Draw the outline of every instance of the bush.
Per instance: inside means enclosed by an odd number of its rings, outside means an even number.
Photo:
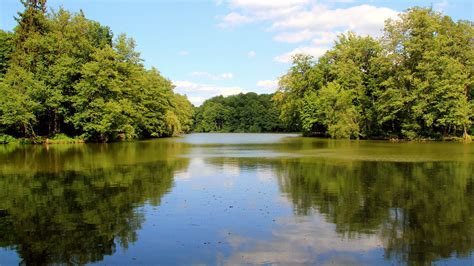
[[[18,141],[17,139],[9,135],[5,135],[3,134],[1,135],[0,136],[0,144],[5,144],[14,143]]]

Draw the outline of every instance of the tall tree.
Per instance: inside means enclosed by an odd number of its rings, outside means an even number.
[[[5,97],[0,97],[0,123],[2,131],[16,136],[31,137],[36,135],[51,136],[60,133],[79,135],[90,141],[111,141],[124,138],[169,136],[188,131],[192,115],[191,106],[186,97],[174,94],[171,82],[160,75],[156,69],[145,70],[139,53],[135,50],[135,42],[124,34],[120,35],[113,42],[111,29],[96,22],[87,19],[81,10],[77,15],[61,8],[57,11],[46,12],[46,0],[23,0],[24,9],[17,17],[18,24],[13,33],[0,32],[0,89]]]
[[[340,36],[332,49],[316,61],[310,57],[299,55],[294,58],[294,64],[280,80],[280,88],[275,97],[281,109],[281,116],[285,121],[294,123],[306,134],[316,133],[345,138],[398,137],[411,139],[426,138],[439,138],[462,135],[466,140],[470,139],[469,130],[473,123],[473,77],[474,33],[473,23],[464,21],[454,22],[450,18],[427,8],[413,8],[400,15],[400,19],[387,21],[383,38],[378,40],[368,37],[360,37],[350,33]]]

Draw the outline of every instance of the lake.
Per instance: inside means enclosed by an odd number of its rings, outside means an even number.
[[[35,146],[0,145],[0,265],[37,264],[89,264],[93,265],[152,264],[316,264],[347,265],[362,264],[382,265],[431,263],[460,265],[473,264],[474,248],[474,144],[438,142],[416,142],[356,141],[304,138],[290,134],[191,134],[184,137],[122,143]]]

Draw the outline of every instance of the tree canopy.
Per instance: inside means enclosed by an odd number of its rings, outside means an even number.
[[[122,33],[114,38],[111,29],[87,18],[82,12],[75,14],[63,9],[56,11],[46,12],[46,0],[23,0],[24,11],[19,13],[16,19],[18,23],[13,32],[0,31],[0,128],[0,132],[20,137],[51,136],[61,133],[80,136],[89,141],[111,141],[123,139],[170,136],[190,131],[192,122],[192,106],[185,96],[174,93],[172,83],[155,69],[145,69],[139,54],[135,49],[135,41]]]
[[[333,47],[318,59],[305,55],[295,55],[292,67],[279,79],[279,91],[272,95],[249,93],[226,97],[218,96],[205,101],[202,106],[194,109],[185,96],[175,93],[173,84],[155,69],[146,69],[132,39],[123,34],[114,37],[110,28],[86,18],[82,11],[76,14],[63,9],[47,12],[45,0],[22,0],[25,9],[16,18],[18,23],[13,32],[0,31],[0,133],[29,138],[62,134],[80,136],[87,141],[111,141],[125,139],[171,136],[192,131],[205,132],[264,132],[301,131],[306,135],[316,135],[337,138],[398,138],[411,139],[461,137],[469,141],[474,133],[474,92],[473,88],[474,56],[474,27],[471,21],[454,21],[449,17],[427,8],[412,8],[401,14],[398,19],[386,21],[383,37],[377,39],[367,36],[359,36],[351,32],[339,36]]]
[[[413,139],[426,138],[438,138],[463,135],[464,139],[469,139],[469,131],[474,121],[473,77],[474,35],[473,23],[469,21],[454,22],[451,18],[426,8],[413,8],[400,15],[399,19],[386,21],[383,38],[362,37],[350,32],[339,36],[333,48],[317,60],[310,56],[299,55],[294,58],[293,66],[289,70],[280,80],[280,89],[274,98],[279,105],[281,118],[288,124],[293,124],[306,134],[328,135],[334,138],[362,138],[389,137]]]
[[[226,97],[220,96],[214,97],[205,101],[202,105],[196,108],[195,117],[195,131],[200,132],[278,132],[285,131],[286,129],[278,116],[278,110],[272,101],[272,94],[263,94],[259,95],[255,93],[240,94]]]

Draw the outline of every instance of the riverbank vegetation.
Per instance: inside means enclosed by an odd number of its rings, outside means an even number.
[[[173,92],[173,84],[155,69],[145,69],[139,54],[135,49],[135,42],[123,33],[114,38],[111,29],[87,18],[82,12],[75,14],[63,9],[47,12],[46,0],[23,0],[25,8],[16,19],[18,23],[13,32],[0,31],[0,133],[20,138],[37,139],[43,141],[65,140],[67,136],[80,136],[71,139],[102,142],[127,139],[170,136],[191,131],[193,109],[186,97]]]
[[[382,39],[377,39],[356,35],[352,33],[341,35],[335,43],[334,47],[317,60],[309,56],[295,56],[293,65],[281,79],[279,92],[274,97],[281,111],[281,118],[289,125],[299,128],[307,135],[322,135],[337,138],[368,138],[439,139],[456,136],[469,140],[474,119],[474,92],[473,88],[474,56],[474,32],[473,23],[469,21],[461,21],[455,22],[449,17],[425,8],[413,8],[400,15],[399,20],[387,20]]]

